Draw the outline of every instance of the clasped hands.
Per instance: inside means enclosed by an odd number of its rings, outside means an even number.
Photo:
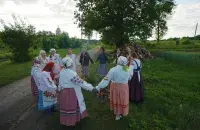
[[[94,94],[98,94],[99,92],[96,88],[95,86],[92,90],[92,91]]]

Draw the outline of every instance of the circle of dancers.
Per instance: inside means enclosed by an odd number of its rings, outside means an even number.
[[[96,62],[99,62],[99,66],[97,70],[98,74],[104,77],[96,87],[82,79],[79,75],[77,71],[79,71],[77,66],[81,65],[82,73],[84,77],[89,77],[89,66],[90,62],[94,63],[87,50],[83,50],[80,55],[80,59],[81,60],[77,61],[77,57],[74,53],[73,55],[73,51],[70,47],[66,56],[62,59],[59,54],[57,54],[55,49],[50,49],[50,54],[47,58],[45,50],[41,50],[38,57],[35,57],[31,72],[31,87],[33,98],[33,103],[38,105],[36,109],[46,111],[49,115],[52,112],[56,111],[56,105],[59,104],[60,118],[60,124],[67,126],[75,126],[77,122],[84,118],[88,116],[85,103],[84,97],[82,93],[82,89],[89,91],[95,94],[99,94],[107,88],[109,88],[109,98],[110,110],[114,111],[115,120],[120,120],[123,116],[127,116],[129,112],[129,102],[144,102],[144,85],[141,73],[142,66],[141,62],[137,57],[135,53],[131,54],[129,57],[119,56],[118,57],[116,66],[107,71],[107,64],[110,63],[107,55],[104,48],[101,46],[99,56],[97,57]]]

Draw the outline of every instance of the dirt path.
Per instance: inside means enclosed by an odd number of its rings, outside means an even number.
[[[0,89],[0,100],[1,98],[0,107],[0,130],[44,130],[45,128],[45,123],[48,117],[49,116],[45,113],[40,111],[39,112],[33,104],[32,106],[32,98],[30,84],[30,77],[27,77],[23,79],[6,86]],[[90,54],[92,59],[96,60],[95,59],[97,55],[97,49],[95,49],[88,51]],[[80,66],[77,66],[77,70],[78,70],[80,75]],[[77,55],[78,60],[79,62],[79,59],[80,55]]]

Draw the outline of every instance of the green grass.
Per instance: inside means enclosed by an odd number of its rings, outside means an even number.
[[[186,45],[180,44],[181,45],[176,45],[176,41],[172,41],[169,40],[165,41],[160,41],[160,42],[158,45],[157,43],[152,41],[146,44],[143,44],[143,46],[144,46],[150,50],[153,51],[158,51],[156,50],[165,51],[187,51],[191,52],[195,51],[196,52],[200,52],[200,41],[195,41],[195,45],[191,44]]]
[[[74,127],[67,127],[60,125],[59,120],[59,113],[55,113],[47,122],[48,130],[66,130],[64,129],[73,130],[130,130],[168,130],[176,129],[183,130],[198,130],[200,126],[199,122],[200,122],[200,81],[200,70],[197,66],[192,68],[182,65],[160,59],[154,59],[156,60],[148,61],[144,61],[143,75],[145,83],[145,102],[142,104],[137,104],[130,103],[129,115],[120,121],[115,121],[114,118],[113,112],[110,111],[108,103],[101,103],[97,100],[95,96],[89,92],[84,92],[84,95],[88,112],[89,112],[90,116],[89,118],[83,120]],[[96,77],[97,79],[96,71],[97,65],[93,65],[91,71],[90,82],[96,85]]]
[[[200,65],[200,52],[189,52],[173,51],[152,51],[152,52],[155,56],[162,57],[167,60],[168,60],[179,63],[184,64],[185,64],[189,65],[194,66]]]
[[[13,63],[9,61],[5,62],[4,62],[0,64],[0,74],[1,72],[0,79],[0,87],[4,87],[3,86],[11,83],[17,80],[21,80],[20,79],[25,77],[29,75],[30,75],[31,70],[32,62],[18,63]]]

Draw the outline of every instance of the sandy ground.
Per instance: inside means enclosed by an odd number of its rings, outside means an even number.
[[[48,116],[45,112],[39,111],[36,109],[35,105],[32,105],[32,98],[30,84],[30,77],[27,77],[23,79],[15,82],[0,89],[0,100],[1,98],[0,107],[0,130],[45,130],[45,123],[48,118]],[[88,51],[91,56],[91,58],[95,60],[98,54],[96,49]],[[77,66],[77,71],[80,75],[81,70],[80,66]],[[79,54],[77,57],[79,58]]]

